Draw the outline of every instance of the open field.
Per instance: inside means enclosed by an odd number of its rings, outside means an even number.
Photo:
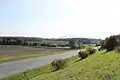
[[[51,67],[51,65],[44,66],[33,70],[29,70],[23,73],[21,73],[11,76],[7,78],[1,79],[2,80],[29,80],[27,79],[34,80],[119,80],[120,78],[120,62],[119,64],[120,58],[120,54],[117,54],[115,51],[109,52],[105,54],[104,55],[104,51],[99,51],[101,52],[98,52],[90,56],[86,59],[80,61],[78,57],[77,56],[73,57],[70,58],[66,60],[67,62],[67,67],[58,71],[54,71],[54,73]]]
[[[95,47],[97,45],[95,44],[85,44],[83,45],[87,48],[88,47]]]
[[[19,46],[13,46],[9,45],[11,46],[7,45],[0,45],[0,63],[3,62],[11,61],[23,59],[35,57],[48,55],[60,53],[66,51],[70,50],[67,48],[37,48],[33,47]]]

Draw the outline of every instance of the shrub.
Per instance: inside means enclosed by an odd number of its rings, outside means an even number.
[[[87,49],[90,55],[91,54],[92,54],[96,52],[96,49],[94,49],[90,47],[90,48]]]
[[[116,52],[120,53],[120,47],[117,47],[115,48]]]
[[[98,51],[101,51],[103,49],[99,48]]]
[[[84,59],[88,57],[89,56],[89,52],[86,50],[84,51],[80,51],[78,54],[78,56],[82,59]]]
[[[53,68],[54,68],[55,71],[61,69],[65,67],[66,63],[66,61],[62,59],[57,59],[53,61],[52,60],[52,64],[51,62]]]

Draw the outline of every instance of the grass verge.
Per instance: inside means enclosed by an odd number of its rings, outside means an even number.
[[[75,56],[76,57],[72,57],[66,60],[67,62],[68,63],[66,68],[56,71],[53,72],[53,71],[50,64],[36,69],[26,71],[26,72],[13,75],[6,78],[0,80],[120,80],[120,54],[118,54],[114,51],[109,52],[105,54],[104,51],[100,51],[96,53],[92,55],[91,55],[87,58],[80,61],[79,57]]]

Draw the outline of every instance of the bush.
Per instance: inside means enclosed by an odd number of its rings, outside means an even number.
[[[84,51],[80,51],[78,54],[78,56],[82,59],[84,59],[88,57],[89,56],[89,52],[86,50]]]
[[[87,49],[90,55],[91,54],[92,54],[96,52],[96,49],[94,49],[90,47],[90,48]]]
[[[99,48],[98,51],[101,51],[103,49]]]
[[[52,60],[52,64],[51,62],[53,68],[54,68],[55,71],[60,69],[64,68],[66,64],[65,60],[61,59],[57,59],[53,61]]]
[[[115,48],[116,52],[120,53],[120,47],[117,47]]]

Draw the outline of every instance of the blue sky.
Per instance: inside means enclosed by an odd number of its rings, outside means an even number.
[[[72,0],[0,0],[0,35],[3,36],[19,36],[38,37],[42,37],[47,38],[45,37],[51,38],[70,37],[84,37],[97,38],[101,38],[103,39],[108,36],[120,33],[119,28],[120,30],[120,1],[118,0]]]

